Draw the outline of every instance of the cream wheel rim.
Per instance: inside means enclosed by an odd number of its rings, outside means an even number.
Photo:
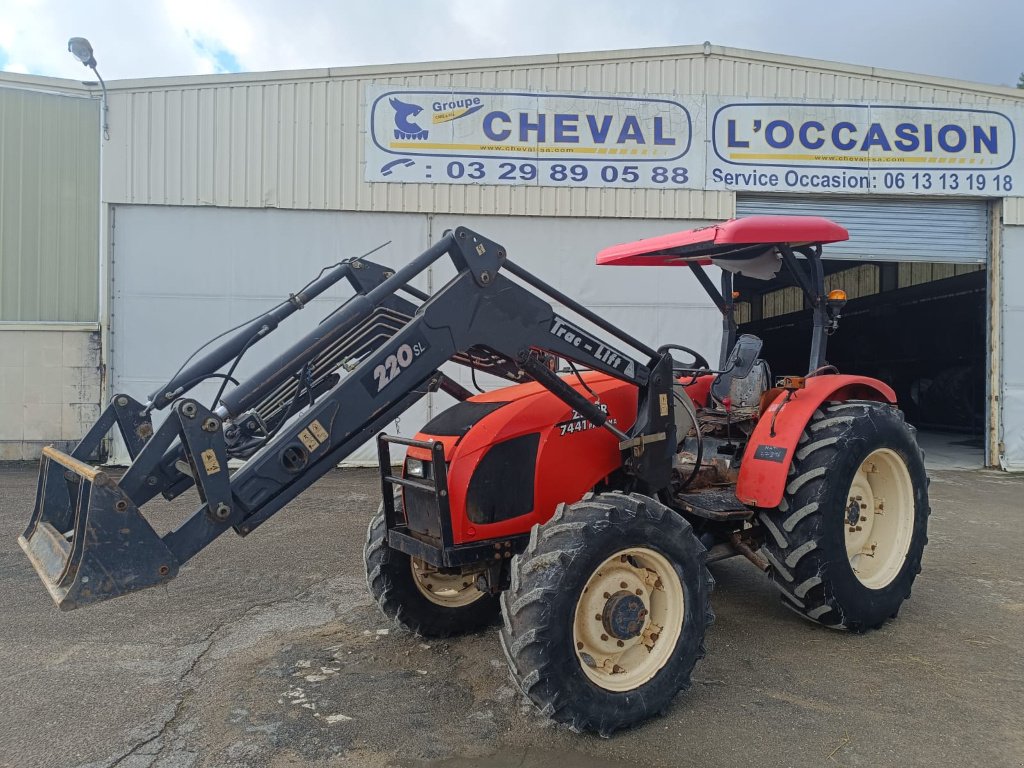
[[[410,561],[414,583],[421,594],[434,604],[449,608],[458,608],[470,605],[482,597],[484,593],[476,588],[473,575],[451,574],[443,574],[433,566],[418,558],[411,557]]]
[[[889,449],[877,449],[863,461],[854,478],[847,496],[843,519],[846,551],[854,575],[865,586],[872,589],[880,589],[889,585],[899,574],[905,562],[913,534],[915,515],[913,484],[906,464],[898,454]]]
[[[601,563],[588,580],[578,599],[574,619],[573,641],[577,658],[588,679],[605,690],[621,692],[635,689],[652,679],[667,663],[675,650],[682,631],[685,613],[685,595],[679,576],[669,559],[654,550],[638,547],[619,551]]]

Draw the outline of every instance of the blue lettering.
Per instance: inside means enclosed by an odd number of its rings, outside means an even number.
[[[792,143],[794,136],[794,131],[792,125],[783,120],[773,120],[765,127],[765,139],[769,146],[779,149],[789,147]],[[776,129],[782,128],[783,138],[781,141],[775,138]]]
[[[596,116],[587,114],[587,120],[594,142],[600,144],[605,143],[611,127],[612,119],[611,115],[606,115],[602,116],[601,128],[598,128]]]
[[[877,146],[887,152],[891,151],[891,147],[889,141],[880,124],[876,123],[871,123],[861,147],[861,151],[868,151],[872,146]]]
[[[933,152],[933,140],[932,129],[933,127],[929,122],[923,126],[924,132],[924,144],[923,148],[925,152]]]
[[[824,130],[823,124],[814,120],[803,123],[800,128],[799,135],[801,145],[808,149],[817,149],[823,146],[825,140],[819,136],[813,139],[809,138],[809,132],[812,128],[816,131],[820,132]]]
[[[947,152],[953,153],[962,151],[966,145],[967,141],[966,132],[958,125],[949,124],[942,127],[938,133],[938,141],[941,148]],[[948,141],[949,134],[955,134],[957,140],[955,144]]]
[[[894,143],[896,148],[901,151],[910,152],[915,151],[920,145],[920,140],[917,135],[918,129],[914,124],[908,123],[901,123],[895,127],[895,133],[898,138]]]
[[[837,149],[844,150],[852,150],[856,144],[856,140],[851,137],[856,133],[856,126],[849,122],[845,121],[837,122],[831,132],[832,143]],[[844,130],[852,136],[847,140],[842,140],[839,135]]]
[[[537,123],[529,123],[530,113],[520,113],[519,118],[519,140],[524,143],[528,143],[530,139],[529,135],[531,132],[536,133],[536,140],[539,144],[545,142],[546,132],[546,115],[542,113],[537,115]]]
[[[659,116],[653,118],[654,128],[654,145],[675,145],[676,141],[675,137],[664,135],[664,118]]]
[[[512,121],[506,112],[496,111],[487,114],[483,119],[482,127],[485,134],[490,140],[499,142],[507,140],[511,133],[511,130],[507,128],[499,131],[495,130],[493,125],[495,121],[501,121],[507,124]]]
[[[617,140],[617,144],[622,144],[628,141],[633,141],[639,144],[644,144],[646,143],[637,119],[633,114],[625,117],[624,121]]]
[[[973,126],[974,154],[981,154],[981,147],[983,144],[990,154],[998,154],[997,130],[995,126],[989,127],[987,137],[982,126]]]
[[[727,146],[731,148],[749,148],[750,144],[749,140],[739,140],[736,136],[736,119],[729,119],[727,122]]]
[[[579,143],[579,137],[575,134],[578,130],[578,124],[579,116],[575,114],[554,114],[554,141],[557,143]]]

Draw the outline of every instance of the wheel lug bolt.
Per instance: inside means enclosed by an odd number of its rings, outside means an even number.
[[[622,640],[618,640],[617,642],[617,646],[621,648],[622,647],[624,647],[624,643]]]
[[[584,643],[582,642],[577,642],[577,648],[578,650],[582,650],[584,647]]]
[[[635,593],[637,596],[642,596],[643,592],[641,589],[637,589],[636,588]]]
[[[602,634],[601,636],[601,640],[603,641],[607,641],[609,639],[607,635],[606,634]]]
[[[599,622],[603,621],[602,620],[602,615],[600,614],[596,614],[595,616],[595,620]]]
[[[620,582],[620,588],[622,589],[626,589],[628,586],[627,582],[623,581],[624,582]]]

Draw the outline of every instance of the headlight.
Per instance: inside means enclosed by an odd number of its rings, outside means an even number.
[[[416,459],[407,459],[405,469],[406,475],[410,477],[421,478],[425,478],[425,466],[423,461]]]

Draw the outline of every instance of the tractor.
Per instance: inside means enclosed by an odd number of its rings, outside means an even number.
[[[849,238],[842,226],[819,217],[757,216],[607,248],[596,256],[599,266],[686,266],[722,313],[722,345],[715,367],[695,350],[674,343],[652,348],[511,261],[504,247],[467,228],[457,228],[397,272],[361,257],[334,264],[279,305],[237,328],[143,401],[116,393],[97,423],[70,454],[44,448],[34,512],[20,543],[59,607],[70,610],[169,581],[187,561],[228,528],[245,537],[369,439],[376,437],[383,498],[368,527],[364,557],[369,590],[385,615],[424,637],[449,636],[495,626],[515,684],[545,715],[579,729],[608,734],[663,711],[688,683],[712,620],[710,562],[739,555],[766,573],[784,605],[810,621],[853,632],[868,631],[895,617],[921,567],[929,511],[923,455],[889,385],[867,377],[841,374],[826,361],[826,340],[837,329],[846,295],[823,290],[822,247]],[[814,318],[807,371],[772,377],[758,338],[737,332],[733,275],[770,279],[784,268],[804,294]],[[312,299],[343,279],[355,293],[296,343],[241,382],[232,378],[239,357]],[[161,537],[139,510],[158,495],[173,499],[195,485],[201,502],[195,514]],[[381,430],[428,392],[441,390],[458,400],[409,439]],[[133,461],[118,481],[87,462],[116,428]],[[444,371],[449,363],[505,378],[508,386],[474,395]],[[430,265],[448,256],[457,274],[431,296],[409,284]],[[209,407],[187,393],[211,377],[224,382]],[[721,268],[717,286],[706,270]],[[167,417],[154,428],[157,409]],[[406,450],[395,464],[392,449]]]

